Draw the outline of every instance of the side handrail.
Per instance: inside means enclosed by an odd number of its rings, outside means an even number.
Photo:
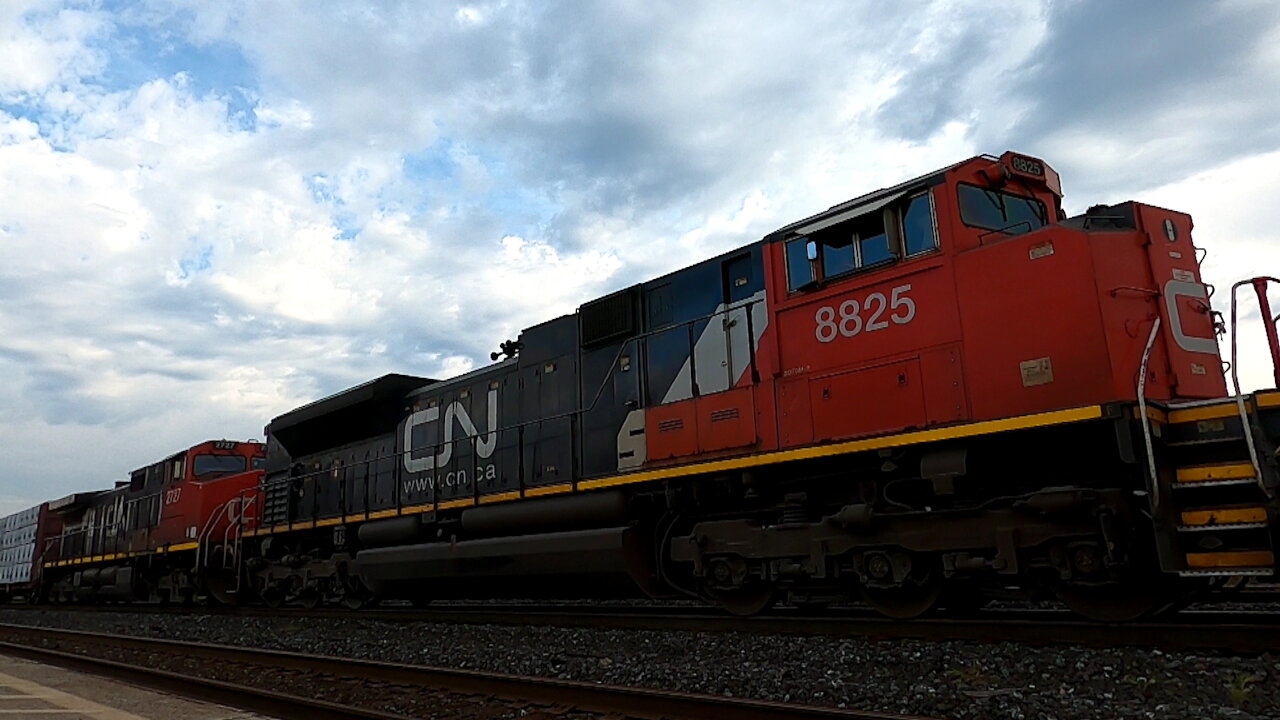
[[[716,318],[727,323],[737,312],[745,315],[748,353],[744,370],[750,373],[753,383],[759,381],[758,360],[755,344],[756,321],[754,317],[755,306],[767,307],[767,299],[753,297],[731,303],[713,312],[654,330],[637,333],[621,343],[589,402],[578,408],[494,428],[493,433],[516,432],[522,439],[525,428],[557,420],[573,422],[596,407],[621,359],[630,347],[647,338],[684,329],[690,333],[689,346],[690,382],[693,395],[698,396],[696,368],[696,338],[691,335],[696,324],[703,321],[714,322]],[[478,440],[478,435],[462,439],[453,439],[450,443],[440,442],[367,458],[340,466],[342,488],[340,502],[340,514],[346,513],[347,490],[345,486],[348,471],[363,465],[366,494],[370,489],[370,480],[377,474],[376,465],[385,460],[400,461],[406,454],[427,450],[436,453],[447,445],[468,442],[474,446]],[[265,503],[267,491],[286,487],[295,482],[305,482],[334,472],[335,467],[324,467],[295,474],[280,475],[262,480],[257,502]],[[727,384],[732,388],[734,380],[732,375],[733,365],[730,348],[726,361]],[[312,487],[310,499],[313,515],[318,517],[318,492]],[[403,502],[398,484],[395,490],[395,505],[398,510]],[[373,499],[366,495],[365,506],[370,507]],[[473,486],[472,493],[478,493],[478,486]]]
[[[1238,375],[1238,289],[1247,284],[1253,287],[1258,298],[1259,308],[1263,318],[1273,366],[1273,377],[1276,382],[1276,386],[1280,388],[1280,341],[1277,337],[1276,318],[1272,316],[1269,301],[1266,294],[1268,283],[1280,283],[1275,277],[1260,276],[1234,283],[1231,290],[1231,350],[1230,371],[1237,408],[1251,462],[1255,471],[1255,480],[1259,487],[1269,499],[1272,495],[1265,482],[1248,414],[1248,409],[1241,388]]]
[[[1241,286],[1248,284],[1253,287],[1258,300],[1259,310],[1263,318],[1273,367],[1273,378],[1280,389],[1280,339],[1277,334],[1277,318],[1272,315],[1270,304],[1266,293],[1269,282],[1280,284],[1280,279],[1267,276],[1260,276],[1237,282],[1232,286],[1231,299],[1232,367],[1237,364],[1237,351],[1236,332],[1238,323],[1237,312],[1238,301],[1237,292]]]
[[[1149,489],[1152,511],[1154,515],[1160,500],[1159,483],[1154,452],[1150,419],[1147,414],[1145,393],[1148,368],[1151,353],[1161,325],[1161,319],[1156,316],[1142,355],[1137,391],[1140,418],[1143,431],[1145,448],[1148,461]]]
[[[197,538],[198,547],[197,552],[197,568],[207,565],[210,545],[208,541],[211,537],[217,522],[226,516],[230,523],[232,506],[237,503],[237,499],[233,498],[225,503],[216,513],[212,513],[206,521]]]

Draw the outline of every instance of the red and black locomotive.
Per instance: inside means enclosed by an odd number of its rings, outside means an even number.
[[[909,617],[937,604],[979,604],[993,587],[1053,592],[1084,613],[1111,618],[1132,617],[1229,579],[1273,574],[1275,393],[1228,399],[1212,313],[1186,214],[1130,202],[1064,218],[1058,175],[1041,160],[1010,153],[972,159],[829,209],[732,252],[585,304],[577,312],[525,330],[496,363],[448,381],[390,375],[276,418],[269,427],[267,470],[247,551],[251,585],[274,602],[341,598],[355,605],[370,597],[633,592],[698,595],[740,612],[755,612],[784,595],[804,604],[861,596],[888,614]]]
[[[430,598],[632,593],[694,595],[743,614],[762,610],[778,599],[813,605],[860,597],[891,616],[912,617],[937,605],[971,608],[997,593],[1054,594],[1084,614],[1107,619],[1130,618],[1257,577],[1273,578],[1280,393],[1228,394],[1217,339],[1223,320],[1211,309],[1187,215],[1130,201],[1065,218],[1058,174],[1038,158],[980,156],[830,208],[729,253],[587,303],[575,313],[526,329],[488,366],[446,381],[391,374],[282,415],[270,422],[262,484],[244,490],[234,528],[207,550],[226,569],[223,596],[309,604],[331,601],[357,606],[379,597]],[[1276,361],[1275,335],[1261,279],[1256,284]]]
[[[189,602],[199,593],[229,601],[235,584],[229,551],[242,530],[241,510],[260,483],[266,448],[261,442],[206,441],[131,473],[128,481],[119,482],[110,490],[78,493],[38,506],[42,531],[32,544],[34,564],[41,572],[30,575],[34,586],[20,589],[21,594],[54,602],[155,600]]]

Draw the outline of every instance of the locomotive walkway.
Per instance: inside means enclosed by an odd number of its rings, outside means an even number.
[[[925,717],[770,702],[716,696],[621,687],[571,681],[389,663],[239,647],[15,625],[0,625],[0,652],[116,678],[181,695],[283,717],[304,717],[310,720],[346,718],[393,720],[470,716],[481,706],[491,710],[485,717],[733,718],[741,720],[823,719],[868,720],[938,720]]]

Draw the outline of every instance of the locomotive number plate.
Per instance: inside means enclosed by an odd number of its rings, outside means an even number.
[[[846,299],[837,306],[820,306],[815,313],[815,338],[822,343],[830,343],[838,337],[854,337],[863,332],[871,332],[886,329],[892,324],[904,325],[909,323],[916,317],[916,305],[907,293],[913,288],[909,283],[892,288],[888,299],[882,292],[872,292],[861,301],[853,298]]]
[[[1043,165],[1039,161],[1016,155],[1011,158],[1011,164],[1014,170],[1026,174],[1043,177],[1044,173]]]

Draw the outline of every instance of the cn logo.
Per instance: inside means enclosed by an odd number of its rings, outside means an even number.
[[[487,459],[493,454],[497,439],[497,388],[488,390],[487,403],[487,416],[488,432],[482,436],[463,405],[457,402],[450,402],[444,410],[443,442],[438,454],[412,458],[413,432],[416,427],[439,421],[440,410],[439,406],[417,411],[409,416],[404,429],[404,467],[409,472],[428,472],[449,464],[452,454],[455,424],[462,429],[463,437],[477,437],[475,444],[477,455],[481,458]]]

